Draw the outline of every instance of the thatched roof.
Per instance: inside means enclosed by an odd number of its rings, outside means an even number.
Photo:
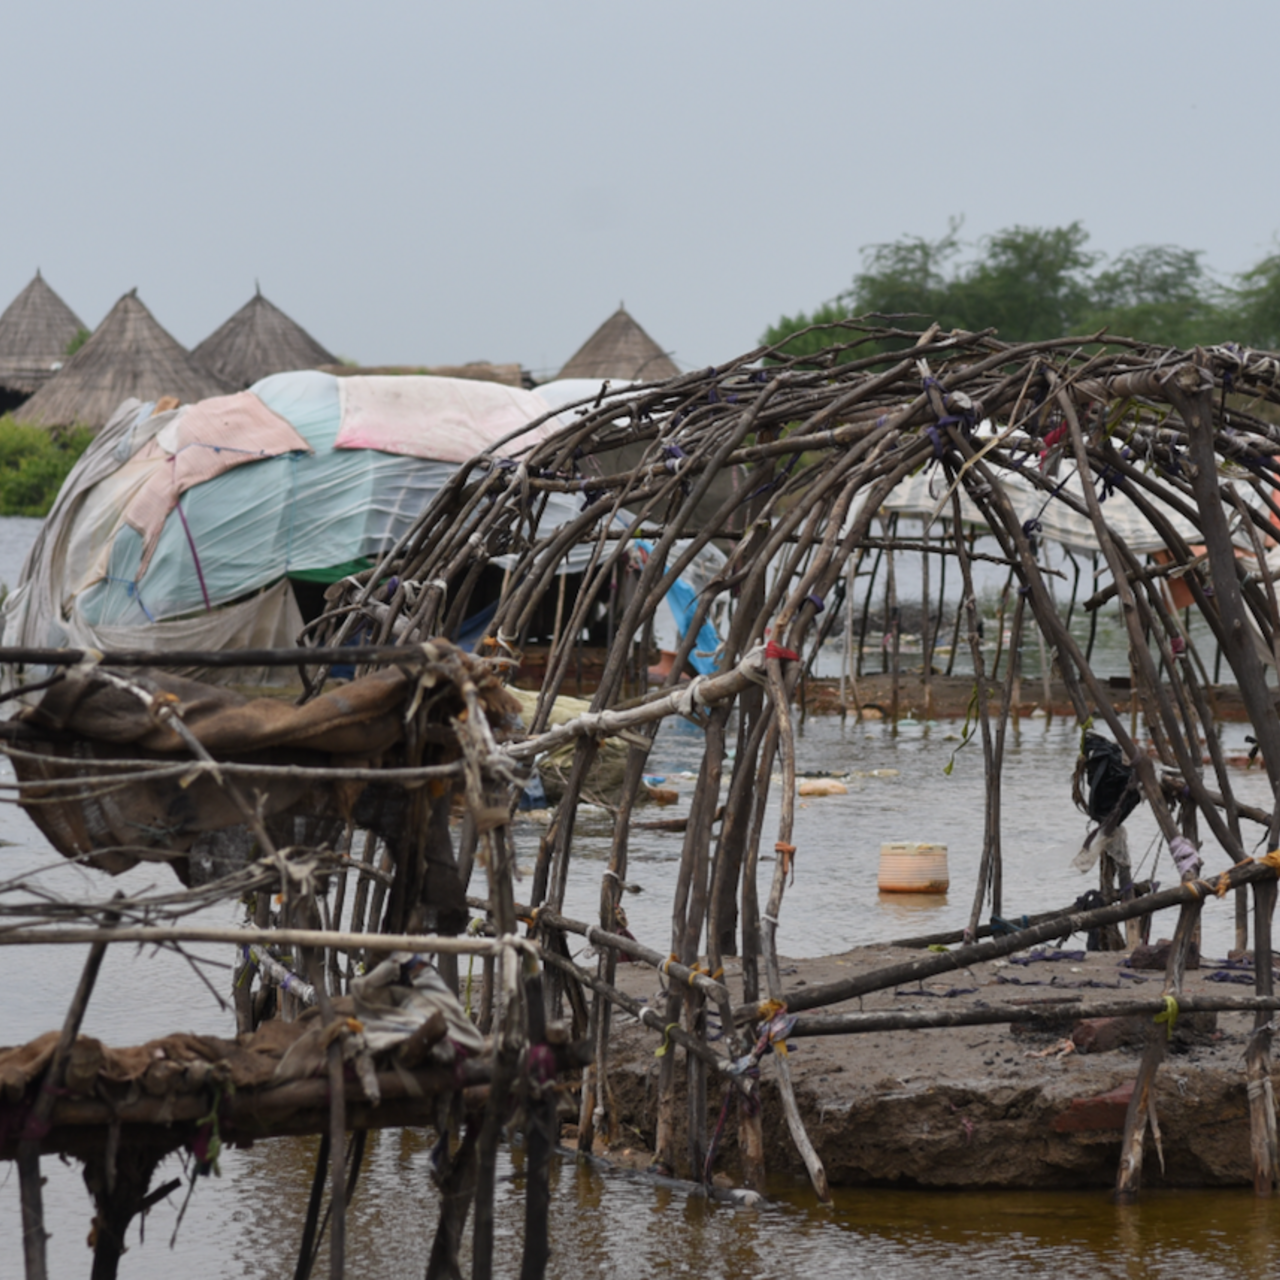
[[[185,403],[221,394],[227,389],[193,360],[188,351],[161,327],[133,290],[122,296],[85,344],[66,363],[60,371],[14,414],[17,420],[51,427],[80,424],[100,429],[123,400],[131,396],[149,402],[170,395]]]
[[[67,346],[84,327],[78,317],[50,287],[37,269],[35,276],[0,316],[0,388],[29,395],[52,376],[56,369],[65,359]]]
[[[403,365],[393,366],[364,366],[333,364],[322,366],[322,371],[339,377],[354,376],[430,376],[456,378],[492,382],[515,387],[525,386],[524,373],[519,363],[493,364],[482,360],[461,365],[436,366],[432,367]]]
[[[621,304],[618,310],[600,326],[557,374],[557,379],[576,378],[603,378],[648,381],[663,379],[678,375],[681,370],[624,308]]]
[[[259,289],[250,300],[221,326],[193,349],[192,356],[232,390],[244,390],[261,378],[280,372],[311,368],[336,363],[336,358],[291,318],[264,297]]]

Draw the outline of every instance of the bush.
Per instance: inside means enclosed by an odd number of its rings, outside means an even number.
[[[52,431],[36,426],[19,425],[9,414],[0,418],[0,514],[42,517],[47,514],[64,480],[93,437],[91,429],[78,427],[63,431]]]

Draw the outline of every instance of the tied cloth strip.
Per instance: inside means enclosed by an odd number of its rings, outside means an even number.
[[[795,845],[779,840],[775,845],[775,853],[781,861],[784,878],[789,876],[789,884],[793,886],[795,881],[795,857],[797,850]]]
[[[662,1043],[655,1051],[653,1055],[657,1058],[661,1058],[665,1056],[669,1048],[671,1032],[679,1027],[679,1022],[671,1022],[665,1026]]]
[[[699,675],[680,691],[676,698],[674,710],[681,716],[696,721],[698,708],[706,704],[701,695],[701,687],[707,680],[707,676]]]
[[[1198,875],[1202,867],[1202,862],[1195,846],[1189,839],[1183,836],[1176,836],[1169,841],[1169,848],[1171,856],[1180,875],[1185,877]]]
[[[1280,849],[1275,849],[1255,859],[1246,857],[1242,862],[1255,862],[1270,867],[1280,873]],[[1228,875],[1224,872],[1218,878],[1213,887],[1217,897],[1223,898],[1231,887]]]
[[[771,640],[765,645],[765,660],[774,659],[781,661],[800,661],[800,655],[794,650],[782,646]]]
[[[1179,1008],[1176,998],[1172,995],[1164,995],[1165,1007],[1163,1012],[1155,1015],[1154,1020],[1155,1024],[1165,1024],[1167,1039],[1172,1041],[1176,1021],[1179,1014]]]

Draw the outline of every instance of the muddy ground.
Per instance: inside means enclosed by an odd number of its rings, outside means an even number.
[[[804,1123],[833,1184],[947,1187],[1104,1187],[1114,1184],[1127,1100],[1150,1023],[1146,1018],[1104,1029],[1103,1042],[1118,1034],[1123,1043],[1086,1053],[1073,1046],[1071,1023],[1045,1024],[1033,1030],[1002,1025],[808,1038],[792,1042],[790,1061]],[[1228,1013],[1181,1018],[1156,1081],[1164,1170],[1149,1136],[1143,1182],[1147,1186],[1236,1186],[1251,1182],[1244,1054],[1254,1015]],[[829,1010],[931,1010],[1006,1003],[1062,1000],[1160,996],[1163,973],[1129,969],[1125,953],[1061,953],[1051,949],[981,964]],[[657,1035],[615,1011],[609,1073],[618,1123],[612,1146],[639,1161],[653,1144],[658,1072]],[[784,986],[823,983],[917,958],[921,952],[877,945],[822,959],[785,963]],[[803,1174],[776,1097],[773,1064],[764,1060],[766,1147],[770,1171]],[[1249,995],[1254,986],[1212,980],[1213,975],[1245,976],[1207,960],[1187,977],[1186,992]],[[663,996],[658,974],[643,965],[620,965],[620,986],[660,1009]],[[730,1116],[716,1168],[736,1179],[735,1120]],[[741,995],[740,966],[731,961],[726,977],[736,1000]],[[713,1126],[722,1100],[714,1080],[709,1112]]]

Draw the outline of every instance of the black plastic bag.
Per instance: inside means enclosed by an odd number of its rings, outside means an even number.
[[[1115,743],[1097,734],[1085,732],[1083,744],[1084,768],[1088,786],[1087,810],[1089,817],[1100,823],[1106,821],[1119,805],[1118,823],[1122,823],[1143,799],[1137,783],[1135,768],[1125,763],[1122,751]]]

